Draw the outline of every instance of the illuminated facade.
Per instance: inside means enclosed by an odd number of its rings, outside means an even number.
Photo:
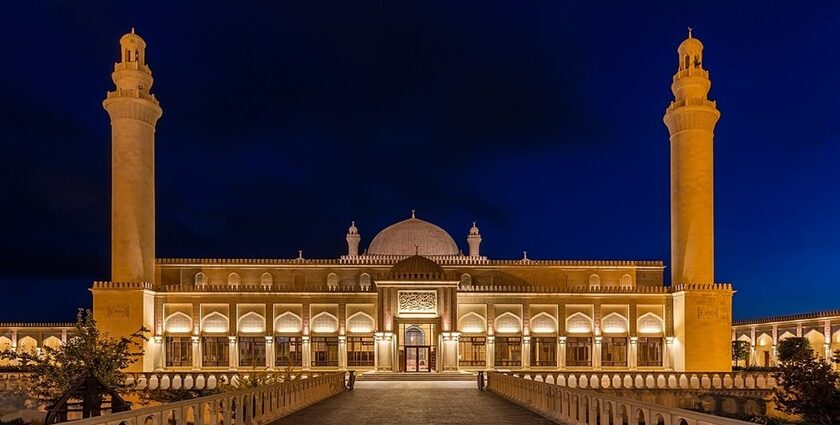
[[[737,321],[733,323],[731,339],[747,342],[750,347],[749,365],[768,367],[777,366],[777,348],[780,341],[790,337],[803,337],[807,338],[818,357],[822,359],[831,359],[833,353],[840,349],[840,310],[832,310],[811,313],[777,316]],[[743,360],[739,365],[744,366]]]
[[[691,36],[679,46],[679,65],[671,86],[675,97],[663,118],[671,135],[673,283],[664,285],[664,264],[656,261],[580,261],[520,259],[502,260],[481,256],[482,235],[474,224],[465,234],[467,255],[446,230],[412,215],[377,233],[364,250],[360,231],[353,223],[346,234],[347,254],[333,259],[161,259],[154,256],[154,128],[163,111],[150,91],[153,81],[143,40],[133,32],[120,39],[121,57],[112,76],[117,87],[103,103],[112,121],[112,280],[92,285],[95,319],[113,335],[129,334],[142,326],[152,330],[143,361],[133,366],[139,370],[204,370],[353,369],[398,372],[439,372],[492,369],[646,370],[729,371],[732,286],[713,282],[712,136],[719,112],[706,96],[711,83],[702,65],[702,44]]]

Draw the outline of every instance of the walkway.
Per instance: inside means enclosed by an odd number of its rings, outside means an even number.
[[[293,424],[385,424],[389,425],[452,424],[553,424],[554,422],[487,392],[478,391],[474,382],[357,382],[353,391],[345,392],[276,421],[270,425]]]

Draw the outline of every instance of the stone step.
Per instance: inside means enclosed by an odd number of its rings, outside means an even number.
[[[477,375],[469,373],[389,373],[375,372],[362,374],[357,376],[357,381],[419,381],[475,381]]]

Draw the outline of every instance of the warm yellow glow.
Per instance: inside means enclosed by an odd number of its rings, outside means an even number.
[[[239,323],[238,330],[243,333],[265,333],[265,323],[264,318],[260,315],[254,312],[249,312],[241,317]]]
[[[228,333],[228,319],[223,315],[219,313],[215,312],[205,316],[202,322],[202,331],[205,333]]]
[[[546,313],[540,313],[531,318],[531,327],[530,329],[532,333],[552,333],[556,332],[556,323],[554,317]]]
[[[190,317],[183,313],[178,312],[169,316],[165,321],[165,327],[166,332],[171,333],[189,333],[192,329],[192,322]]]
[[[373,332],[374,328],[374,321],[372,317],[362,312],[357,312],[349,317],[347,321],[347,328],[350,333],[368,333]]]
[[[312,318],[310,328],[313,333],[333,333],[337,332],[338,328],[338,322],[337,318],[333,315],[327,312],[323,312],[316,315]]]
[[[466,314],[460,318],[460,328],[461,332],[466,333],[484,333],[485,331],[486,322],[484,318],[475,312],[471,312]]]
[[[302,327],[302,319],[297,315],[293,313],[289,312],[285,312],[277,317],[275,324],[275,332],[284,333],[297,333],[301,331]]]
[[[521,329],[521,322],[518,316],[511,313],[504,313],[497,318],[495,324],[495,329],[497,333],[519,333]]]
[[[567,319],[567,332],[572,333],[592,333],[592,319],[582,313],[575,313]]]

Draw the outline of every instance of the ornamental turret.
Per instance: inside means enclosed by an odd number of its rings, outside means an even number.
[[[359,244],[361,239],[354,221],[352,221],[347,233],[346,238],[347,243],[348,247],[348,256],[354,257],[359,255]]]
[[[152,72],[146,64],[146,42],[132,30],[120,39],[120,62],[115,64],[112,79],[116,86],[115,90],[108,93],[102,105],[111,118],[112,139],[111,244],[112,282],[155,282],[155,197],[154,156],[155,126],[162,113],[159,103],[150,92],[153,83]]]
[[[703,44],[689,32],[688,37],[678,47],[678,71],[673,77],[671,88],[674,98],[663,117],[670,134],[671,224],[671,267],[673,284],[691,283],[704,284],[714,283],[714,224],[713,185],[713,145],[714,129],[720,115],[715,102],[707,98],[711,85],[708,72],[703,68]]]
[[[469,233],[467,240],[469,248],[469,257],[480,257],[480,250],[479,252],[480,244],[482,239],[478,229],[474,221]]]

